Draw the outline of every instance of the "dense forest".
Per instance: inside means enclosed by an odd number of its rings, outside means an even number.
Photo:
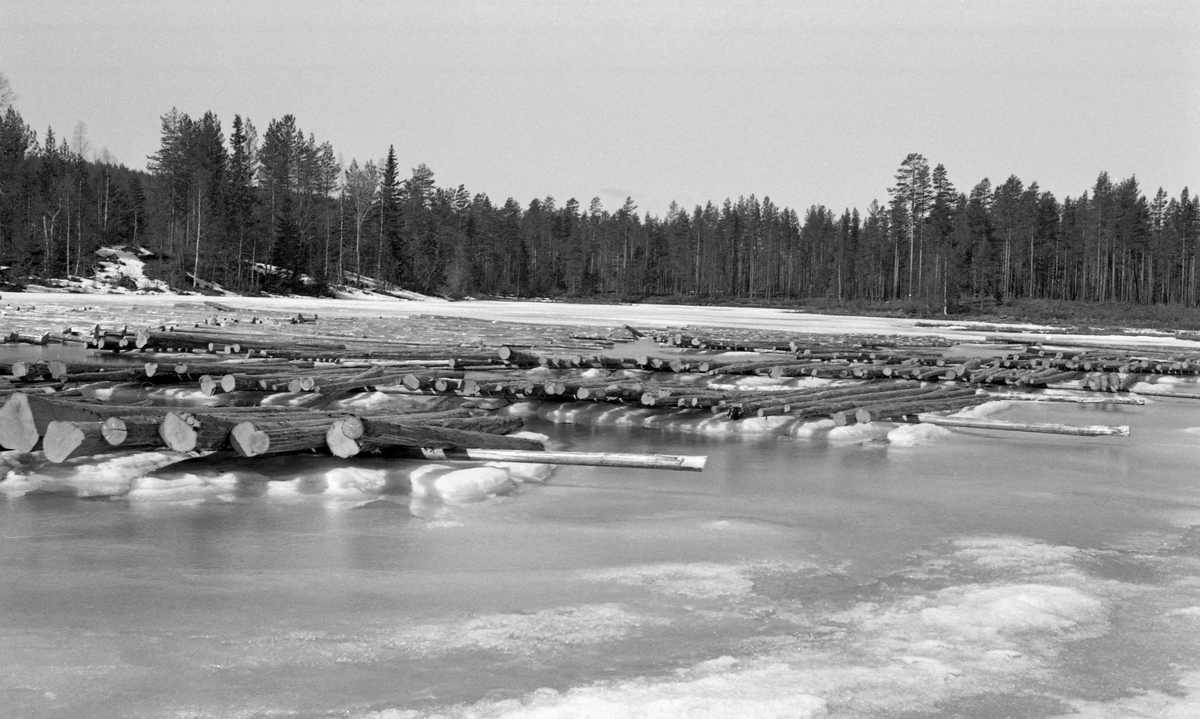
[[[967,304],[1030,298],[1200,304],[1200,202],[1185,189],[1175,198],[1160,189],[1148,198],[1134,177],[1116,181],[1104,173],[1079,196],[1062,198],[1013,176],[995,185],[985,178],[964,191],[955,187],[945,168],[913,153],[903,159],[885,201],[839,212],[817,204],[798,211],[752,195],[687,209],[673,205],[663,218],[641,213],[631,198],[618,208],[546,197],[522,204],[510,197],[501,203],[462,187],[440,186],[423,163],[402,177],[393,147],[379,160],[340,162],[331,145],[303,132],[292,115],[269,121],[261,134],[249,119],[235,115],[227,132],[213,113],[194,118],[174,109],[162,116],[160,147],[143,170],[126,168],[91,150],[81,123],[69,139],[33,131],[9,102],[0,121],[0,264],[9,285],[40,278],[87,275],[99,246],[143,246],[157,255],[153,272],[177,288],[216,284],[237,292],[323,292],[370,277],[392,286],[450,296],[482,295],[641,298],[667,296],[696,301],[780,301],[792,298],[903,300],[950,312]]]

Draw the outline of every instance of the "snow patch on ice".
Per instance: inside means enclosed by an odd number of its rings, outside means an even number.
[[[928,443],[951,435],[950,430],[938,425],[917,423],[919,424],[901,424],[887,433],[887,440],[892,445],[900,447],[909,447]]]
[[[466,469],[459,469],[448,472],[438,477],[433,481],[431,494],[448,503],[466,503],[483,501],[491,496],[506,494],[512,490],[515,486],[507,471],[501,468],[484,466]]]
[[[587,604],[554,608],[531,613],[505,613],[480,616],[463,621],[406,627],[394,632],[382,642],[383,647],[424,654],[441,654],[453,651],[482,650],[525,655],[550,649],[580,646],[621,638],[632,629],[645,625],[663,624],[665,620],[643,617],[629,612],[618,604]]]
[[[388,472],[382,470],[356,466],[345,466],[331,469],[323,474],[327,485],[326,493],[343,498],[358,498],[376,496],[385,490],[388,480]]]
[[[561,692],[548,688],[539,689],[522,698],[452,708],[449,712],[425,716],[521,719],[671,719],[678,717],[705,719],[753,717],[757,719],[804,719],[826,715],[827,701],[805,692],[796,674],[783,664],[729,674],[725,673],[668,681],[640,679]],[[407,719],[423,716],[419,713],[383,711],[361,715],[370,719]]]
[[[1073,562],[1080,558],[1081,551],[1074,547],[1048,544],[1019,537],[972,537],[955,540],[952,544],[955,557],[968,560],[976,565],[993,571],[1017,572],[1034,575],[1056,572],[1060,573],[1074,570]]]
[[[638,586],[645,586],[658,593],[699,598],[714,598],[746,595],[752,590],[753,583],[746,575],[746,570],[738,566],[710,563],[666,564],[642,565],[589,571],[583,574],[584,578],[591,581],[610,582]]]
[[[870,442],[889,436],[887,426],[876,423],[868,423],[866,424],[854,424],[831,427],[826,436],[827,440],[834,443],[846,444]]]
[[[131,488],[125,496],[129,501],[142,502],[196,504],[207,501],[233,501],[236,497],[237,475],[227,472],[208,476],[190,473],[168,479],[164,479],[151,476],[138,477],[131,482]]]
[[[1043,637],[1101,623],[1106,618],[1103,602],[1072,588],[1049,585],[1025,584],[988,587],[960,587],[944,590],[936,595],[936,605],[917,610],[921,621],[959,640],[989,641],[999,636],[1036,632]]]
[[[0,493],[18,495],[41,491],[62,491],[81,497],[104,497],[128,495],[136,484],[138,477],[189,458],[189,455],[170,451],[153,451],[105,455],[78,459],[59,464],[47,463],[40,452],[6,459],[12,467],[0,486]]]
[[[1008,401],[1000,400],[995,400],[971,407],[956,412],[951,416],[967,418],[983,418],[1009,407],[1012,403]]]
[[[1168,612],[1168,616],[1178,616],[1200,618],[1200,606],[1191,606],[1189,607],[1181,608]]]
[[[1091,701],[1076,699],[1064,699],[1072,708],[1072,713],[1057,715],[1048,719],[1193,719],[1200,716],[1200,670],[1183,673],[1179,681],[1182,696],[1155,691],[1150,691],[1131,697],[1123,697],[1110,701]]]

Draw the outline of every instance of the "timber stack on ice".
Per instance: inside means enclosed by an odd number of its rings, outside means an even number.
[[[1011,336],[1002,337],[1003,350],[965,355],[939,337],[792,335],[726,330],[720,338],[679,330],[575,329],[421,316],[398,321],[309,315],[249,316],[225,305],[182,303],[153,325],[139,328],[99,321],[49,329],[35,312],[22,312],[23,325],[2,336],[8,343],[67,344],[91,351],[87,361],[37,360],[13,362],[0,382],[0,446],[21,451],[43,450],[52,462],[115,451],[167,448],[181,452],[228,452],[247,458],[297,452],[326,452],[343,458],[375,453],[459,459],[525,461],[700,469],[702,458],[549,452],[537,440],[512,434],[523,428],[523,419],[504,409],[518,403],[600,403],[735,422],[823,420],[837,426],[885,421],[1087,435],[1124,435],[1128,427],[1013,424],[955,414],[997,398],[1124,403],[1142,403],[1130,389],[1150,375],[1200,375],[1200,349],[1014,344]],[[425,405],[363,408],[353,400],[366,392],[425,399]],[[124,404],[97,401],[89,387],[135,387],[138,399]],[[172,384],[200,398],[193,406],[164,406],[163,394]],[[238,316],[211,315],[213,307]]]

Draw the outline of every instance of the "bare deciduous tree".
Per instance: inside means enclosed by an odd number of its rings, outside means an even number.
[[[17,98],[6,75],[0,71],[0,112],[5,111],[14,104]]]

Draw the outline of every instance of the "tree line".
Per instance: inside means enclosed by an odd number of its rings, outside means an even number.
[[[1175,198],[1160,189],[1148,199],[1134,177],[1116,181],[1102,172],[1091,189],[1062,199],[1013,175],[995,186],[985,178],[964,192],[956,189],[944,167],[914,153],[902,160],[885,201],[839,212],[818,204],[801,212],[752,195],[685,209],[673,203],[662,218],[640,212],[631,198],[612,210],[593,198],[586,207],[573,198],[559,204],[551,195],[522,204],[436,183],[433,172],[422,163],[402,178],[393,146],[380,160],[342,162],[330,144],[303,132],[292,115],[269,121],[262,134],[248,118],[234,116],[227,135],[213,112],[195,118],[174,109],[162,116],[160,146],[144,170],[130,169],[91,152],[81,125],[69,140],[34,132],[10,104],[0,120],[0,261],[9,276],[65,277],[87,275],[97,247],[113,245],[142,245],[158,255],[155,273],[178,288],[218,284],[237,292],[324,292],[332,285],[368,282],[451,296],[484,295],[642,298],[661,295],[704,301],[774,301],[795,298],[902,300],[951,311],[963,305],[1027,298],[1197,305],[1200,301],[1200,201],[1185,189]]]

